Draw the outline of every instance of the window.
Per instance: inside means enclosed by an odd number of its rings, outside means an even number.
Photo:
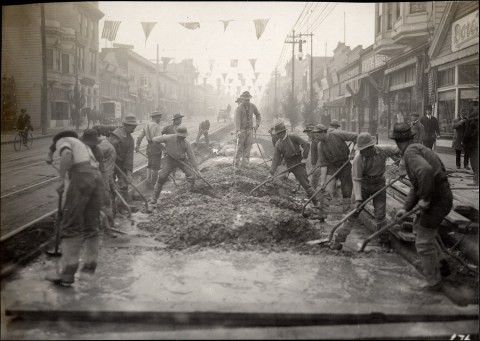
[[[90,51],[90,73],[95,74],[96,74],[96,55],[95,51]]]
[[[387,6],[387,30],[391,30],[393,26],[393,5],[392,3],[388,3]]]
[[[83,30],[83,35],[88,38],[88,32],[87,23],[87,19],[84,15],[83,17],[83,26],[84,32]]]
[[[77,56],[78,60],[77,61],[77,65],[79,70],[84,70],[85,66],[84,57],[84,48],[79,46],[77,49]]]
[[[62,73],[70,73],[70,55],[68,54],[62,54]]]
[[[90,35],[93,40],[94,37],[94,30],[95,32],[94,25],[95,25],[93,21],[89,22],[91,23],[90,28]]]
[[[475,63],[459,65],[458,68],[458,84],[478,84],[479,74],[479,68],[478,61],[475,61]]]
[[[382,22],[381,17],[382,19],[383,4],[379,2],[378,7],[377,20],[376,24],[377,28],[377,34],[380,34],[381,32],[381,24]]]
[[[455,68],[454,67],[441,71],[439,71],[438,77],[439,87],[443,87],[456,84],[455,83]]]
[[[400,8],[401,4],[400,2],[396,2],[395,5],[395,18],[396,20],[400,18]]]
[[[60,53],[57,49],[53,50],[54,58],[54,70],[56,71],[60,71],[61,69],[61,60]]]
[[[410,2],[410,14],[414,14],[427,12],[426,11],[426,2]]]
[[[455,116],[455,90],[444,92],[439,92],[438,101],[438,119],[440,127],[440,133],[452,133],[452,121]]]
[[[473,98],[478,97],[479,93],[479,92],[478,88],[474,89],[460,89],[460,96],[459,100],[458,113],[460,114],[462,110],[466,110],[470,113],[473,110],[472,101]]]
[[[82,16],[79,12],[78,17],[78,22],[79,34],[81,35],[83,31],[83,25]]]
[[[52,120],[67,120],[69,119],[69,115],[68,102],[57,102],[59,101],[55,102],[55,109],[52,113]]]
[[[47,49],[46,52],[47,66],[47,70],[53,70],[53,49]]]

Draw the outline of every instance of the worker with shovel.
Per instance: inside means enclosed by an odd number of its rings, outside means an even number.
[[[158,111],[153,111],[150,115],[153,121],[147,122],[137,138],[135,151],[136,153],[140,152],[140,146],[142,141],[145,136],[147,140],[146,154],[148,159],[147,170],[146,189],[152,189],[156,181],[161,164],[162,152],[161,146],[153,143],[153,138],[161,135],[161,128],[160,124],[162,113]]]
[[[78,135],[73,131],[63,131],[54,136],[47,161],[47,163],[53,163],[53,155],[57,150],[60,155],[60,185],[56,190],[61,194],[65,189],[65,178],[68,170],[70,181],[67,193],[61,225],[62,229],[61,234],[62,239],[61,244],[62,255],[56,271],[47,275],[46,279],[60,285],[69,286],[74,283],[74,277],[79,265],[79,259],[82,242],[85,241],[85,252],[82,272],[94,273],[97,265],[99,242],[99,225],[100,209],[102,205],[103,182],[98,163],[89,147],[78,139]]]
[[[318,167],[320,167],[320,182],[319,186],[323,187],[326,182],[343,165],[343,169],[336,175],[336,179],[329,182],[326,191],[330,197],[333,197],[336,180],[339,179],[341,183],[341,188],[343,199],[343,213],[348,212],[350,208],[352,189],[353,187],[351,169],[351,164],[349,161],[345,167],[344,163],[350,159],[350,150],[346,143],[348,141],[356,142],[358,135],[357,133],[336,130],[329,133],[326,126],[319,124],[313,131],[318,142]]]
[[[427,284],[421,288],[422,290],[437,291],[442,289],[442,282],[438,250],[435,243],[438,229],[444,217],[448,215],[453,205],[453,198],[445,167],[439,157],[429,148],[418,143],[413,143],[414,134],[407,123],[396,123],[389,137],[395,141],[402,154],[405,162],[406,172],[412,185],[402,209],[397,212],[397,218],[403,215],[417,205],[422,208],[421,214],[417,216],[414,226],[414,231],[416,235],[415,245]]]
[[[176,134],[158,136],[153,138],[153,143],[163,143],[165,146],[165,153],[164,164],[158,176],[151,199],[151,204],[156,204],[163,186],[168,179],[168,176],[178,168],[180,168],[185,174],[189,191],[193,190],[195,179],[195,174],[194,170],[198,173],[198,165],[190,143],[185,139],[188,135],[187,128],[183,126],[178,126]],[[193,170],[187,165],[186,161],[187,156],[190,164]]]
[[[284,123],[275,124],[275,133],[279,139],[276,144],[270,172],[269,179],[272,178],[281,162],[284,158],[288,169],[296,164],[300,164],[291,170],[290,171],[305,190],[309,197],[313,195],[314,191],[308,180],[305,163],[309,153],[310,147],[308,143],[300,137],[296,135],[287,133]],[[317,204],[315,197],[312,203]]]
[[[238,146],[234,161],[236,166],[240,166],[242,167],[249,163],[250,157],[250,152],[252,147],[254,136],[253,129],[258,129],[261,121],[261,115],[256,105],[250,102],[251,97],[249,91],[244,91],[240,97],[242,103],[237,108],[235,112],[235,128],[238,142]],[[253,123],[253,117],[255,114],[256,122],[254,127]]]
[[[358,135],[355,149],[359,151],[353,160],[352,171],[353,189],[355,201],[355,209],[361,206],[362,202],[367,199],[385,186],[385,181],[386,161],[389,157],[397,162],[401,157],[401,153],[397,146],[381,146],[375,145],[376,141],[367,131]],[[386,191],[384,188],[380,194],[376,195],[373,200],[374,212],[377,230],[387,225],[386,214]],[[346,239],[357,222],[360,212],[355,212],[339,229],[335,238],[334,242],[331,246],[332,249],[341,250]],[[385,247],[389,247],[388,234],[385,233],[380,236],[380,243]]]

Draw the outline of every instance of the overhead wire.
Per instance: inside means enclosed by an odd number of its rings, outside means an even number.
[[[321,10],[315,18],[313,22],[311,24],[309,28],[309,31],[312,32],[312,27],[313,27],[320,21],[329,5],[328,3],[326,4],[325,4]]]
[[[324,17],[312,30],[313,33],[325,20],[336,7],[337,5],[337,3],[335,3],[328,12]]]
[[[298,30],[307,22],[313,6],[317,4],[310,2],[308,2],[306,7],[305,8],[306,9],[305,14],[301,21],[300,20],[296,26],[295,24],[293,29]],[[309,8],[307,8],[308,5]]]
[[[311,25],[311,23],[315,21],[317,16],[316,11],[320,3],[315,3],[309,10],[310,14],[301,26],[299,24],[298,31],[300,32],[307,29],[309,25],[310,27]]]

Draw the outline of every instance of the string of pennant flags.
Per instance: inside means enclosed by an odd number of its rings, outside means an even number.
[[[114,41],[121,23],[121,21],[113,21],[105,20],[101,38],[106,39],[110,41]],[[265,19],[257,19],[253,20],[255,28],[257,40],[261,37],[264,32],[269,21],[269,18]],[[142,27],[145,34],[145,45],[147,41],[150,34],[155,26],[157,22],[141,22]],[[200,28],[200,22],[179,22],[179,24],[187,29],[191,30],[195,30]],[[223,23],[224,31],[225,32],[230,22],[235,20],[218,20]],[[253,63],[252,67],[255,68]]]

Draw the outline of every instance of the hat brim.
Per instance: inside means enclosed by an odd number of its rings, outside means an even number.
[[[178,136],[187,137],[188,135],[188,133],[178,133],[177,131],[176,135]]]
[[[414,131],[413,133],[412,131],[410,135],[401,136],[395,135],[394,132],[390,132],[388,136],[389,138],[394,140],[401,139],[405,139],[410,138],[416,135],[415,134]]]
[[[288,130],[286,128],[278,131],[275,131],[275,134],[277,134],[281,132]]]
[[[302,131],[305,133],[312,132],[312,130],[311,129],[307,129]]]
[[[242,96],[239,98],[243,100],[246,99],[250,99],[254,97],[250,95],[251,96]]]
[[[366,146],[358,147],[358,145],[355,145],[355,150],[361,151],[362,150],[363,150],[367,148],[375,145],[375,141],[371,141],[371,142],[365,145]]]
[[[330,124],[331,127],[336,127],[336,128],[340,127],[340,124]]]
[[[156,114],[151,114],[150,117],[160,116],[164,115],[161,113],[154,113]]]
[[[179,116],[172,118],[172,121],[176,119],[182,118],[185,116],[181,115],[183,116]]]
[[[88,145],[97,145],[101,143],[103,141],[97,138],[97,140],[96,141],[90,140],[86,140],[82,138],[82,142]]]

